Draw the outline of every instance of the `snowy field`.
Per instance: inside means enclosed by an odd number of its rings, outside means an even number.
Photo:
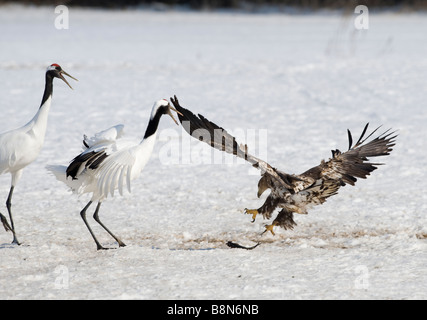
[[[354,28],[355,14],[345,15],[338,13],[296,14],[169,11],[116,11],[69,9],[69,30],[56,30],[54,8],[0,6],[0,132],[24,125],[35,114],[42,98],[45,68],[52,63],[58,63],[80,82],[70,81],[74,91],[55,79],[53,100],[44,147],[38,159],[28,167],[14,193],[13,206],[17,234],[23,246],[11,245],[12,235],[0,229],[0,299],[427,299],[427,184],[425,179],[427,123],[427,14],[386,12],[370,14],[368,31]],[[119,123],[125,124],[126,136],[142,139],[154,100],[178,95],[182,105],[247,138],[250,152],[266,152],[268,162],[288,173],[300,173],[328,158],[332,148],[347,149],[347,127],[357,136],[367,122],[399,130],[398,142],[391,155],[381,159],[385,163],[366,180],[340,190],[339,194],[304,216],[296,216],[297,227],[293,231],[277,230],[276,235],[260,235],[267,221],[259,217],[254,224],[243,209],[260,207],[266,197],[256,198],[258,178],[248,164],[234,163],[231,156],[224,157],[224,165],[201,163],[201,155],[216,152],[193,141],[168,116],[162,119],[154,152],[141,177],[132,184],[132,193],[107,199],[101,208],[100,217],[128,246],[99,252],[78,213],[90,199],[88,195],[78,198],[44,169],[47,164],[67,164],[81,149],[82,134],[89,135]],[[0,212],[7,214],[5,203],[10,185],[10,175],[1,175],[0,180]],[[116,244],[92,219],[88,212],[89,221],[103,245],[116,248]],[[230,240],[249,246],[261,241],[260,247],[250,251],[228,248],[225,243]],[[261,139],[266,131],[268,140]]]

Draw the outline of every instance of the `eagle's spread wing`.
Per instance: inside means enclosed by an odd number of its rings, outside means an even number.
[[[297,178],[284,173],[280,173],[266,162],[248,153],[248,149],[247,145],[239,144],[234,137],[229,134],[226,130],[209,120],[200,114],[196,115],[189,110],[181,106],[176,96],[174,98],[170,98],[174,106],[181,114],[178,114],[179,120],[186,131],[188,133],[193,137],[208,144],[212,147],[218,150],[235,155],[247,161],[257,168],[260,169],[263,176],[271,177],[280,185],[288,189],[292,189],[292,186],[288,180]]]
[[[348,151],[342,153],[337,149],[332,151],[332,158],[327,161],[322,161],[320,165],[316,166],[297,176],[300,180],[294,183],[294,193],[289,196],[286,202],[284,213],[280,213],[276,219],[274,224],[284,227],[293,221],[291,212],[305,214],[311,207],[324,203],[328,197],[332,196],[338,193],[338,189],[347,184],[354,185],[358,178],[365,178],[382,163],[371,163],[368,158],[389,155],[395,143],[396,135],[388,130],[370,141],[365,143],[379,128],[376,129],[364,139],[363,138],[368,128],[368,123],[364,129],[358,141],[353,146],[353,139],[350,131],[348,129],[349,147]]]
[[[374,129],[364,140],[363,138],[368,128],[369,122],[365,127],[358,141],[353,145],[353,139],[350,131],[348,129],[349,145],[349,150],[343,153],[337,149],[332,151],[332,157],[327,162],[323,161],[320,165],[310,169],[299,176],[302,179],[313,179],[314,182],[319,179],[336,181],[341,187],[347,184],[354,185],[358,178],[365,178],[382,163],[371,163],[368,158],[389,155],[395,143],[396,135],[388,130],[378,136],[370,141],[365,143],[379,128]]]
[[[207,119],[203,115],[199,114],[197,116],[190,111],[181,106],[176,96],[170,99],[174,106],[181,114],[177,114],[180,122],[185,130],[193,137],[210,145],[214,148],[237,156],[248,161],[253,165],[256,165],[260,160],[255,158],[247,152],[247,145],[239,145],[235,138],[229,134],[226,130]]]
[[[272,226],[279,226],[285,229],[292,229],[295,224],[293,217],[293,211],[304,215],[312,206],[323,204],[327,198],[338,193],[339,188],[347,184],[354,185],[358,178],[366,178],[371,172],[375,170],[380,163],[371,163],[368,158],[389,155],[395,143],[396,135],[388,130],[370,141],[366,142],[378,129],[378,127],[363,140],[363,138],[368,128],[368,123],[364,129],[358,141],[353,146],[353,139],[350,131],[348,129],[349,147],[348,151],[342,153],[338,150],[332,150],[332,158],[327,161],[322,161],[321,164],[299,175],[300,181],[296,181],[294,189],[295,193],[289,195],[285,203],[282,203],[282,209],[273,222]],[[260,208],[264,216],[271,216],[271,212],[267,210],[267,212],[262,211],[264,206]]]

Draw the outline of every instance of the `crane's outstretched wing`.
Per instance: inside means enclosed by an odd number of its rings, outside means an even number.
[[[88,138],[85,134],[83,140],[83,151],[72,160],[66,171],[66,177],[71,176],[74,180],[85,168],[95,169],[102,163],[109,154],[109,150],[115,147],[116,140],[122,136],[124,126],[120,124],[97,133],[92,137]]]
[[[382,163],[378,163],[370,162],[368,158],[383,156],[389,155],[395,143],[396,134],[389,129],[370,141],[366,142],[380,127],[376,128],[364,139],[369,123],[365,127],[358,141],[353,146],[353,139],[350,130],[348,130],[349,150],[343,153],[337,149],[332,151],[332,157],[327,161],[322,161],[320,165],[310,169],[298,176],[303,179],[308,178],[314,180],[321,179],[335,180],[341,187],[347,184],[354,185],[358,178],[364,179]]]
[[[123,142],[119,151],[118,149],[118,140],[123,134],[124,125],[116,125],[98,133],[89,138],[85,135],[83,141],[83,152],[74,158],[66,169],[66,182],[70,176],[73,180],[81,180],[78,184],[77,192],[82,192],[87,185],[92,180],[88,177],[96,174],[97,188],[99,193],[106,196],[109,194],[114,195],[114,191],[117,187],[120,194],[123,195],[123,187],[125,183],[129,192],[131,192],[131,183],[130,185],[132,167],[135,161],[135,146]],[[69,181],[68,185],[72,185],[73,181]],[[90,172],[89,176],[84,174]]]
[[[115,143],[117,139],[121,138],[123,134],[124,126],[123,124],[119,124],[111,127],[105,130],[101,131],[97,133],[92,137],[88,138],[85,134],[83,140],[84,150],[98,146],[104,146],[109,145]]]
[[[81,194],[88,192],[93,192],[104,197],[109,195],[113,196],[115,189],[118,189],[120,194],[123,195],[123,186],[126,184],[128,191],[131,192],[131,175],[133,166],[135,162],[135,154],[137,146],[128,141],[119,140],[123,133],[124,125],[117,125],[100,132],[89,138],[85,134],[83,141],[83,151],[73,159],[67,167],[51,165],[47,167],[57,178],[71,188],[74,193]],[[92,186],[94,178],[96,182],[96,189]]]
[[[292,189],[291,180],[299,180],[296,177],[282,172],[279,173],[276,169],[272,167],[266,162],[248,153],[248,149],[247,145],[239,144],[234,137],[229,134],[226,130],[209,120],[200,114],[196,115],[189,110],[181,106],[176,96],[170,99],[174,106],[181,114],[178,114],[178,118],[186,132],[195,138],[208,144],[215,149],[229,153],[246,160],[256,168],[260,169],[263,176],[267,175],[273,179],[282,186],[287,189]]]
[[[101,194],[114,196],[114,191],[117,187],[120,195],[123,195],[123,187],[125,182],[129,192],[131,192],[131,187],[132,169],[135,163],[136,157],[135,153],[138,146],[129,146],[118,151],[109,156],[106,160],[101,163],[97,169],[97,185],[98,189]]]

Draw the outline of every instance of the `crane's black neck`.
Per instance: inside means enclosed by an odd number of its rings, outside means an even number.
[[[42,100],[40,107],[41,108],[49,98],[52,94],[53,90],[53,79],[54,77],[48,72],[46,73],[45,82],[45,88]]]
[[[157,131],[160,119],[163,114],[161,107],[160,109],[158,109],[154,117],[150,119],[145,133],[144,138],[145,139],[151,136],[157,132],[155,131]]]

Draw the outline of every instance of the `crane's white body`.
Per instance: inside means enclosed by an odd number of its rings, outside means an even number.
[[[169,114],[177,124],[170,111],[171,107],[168,101],[163,99],[154,104],[144,138],[138,143],[126,143],[124,139],[119,139],[122,135],[124,125],[118,125],[100,132],[88,139],[85,135],[83,143],[84,147],[83,152],[73,159],[68,167],[55,165],[47,167],[58,179],[66,184],[75,193],[79,195],[88,193],[92,193],[92,198],[80,213],[82,218],[95,242],[98,250],[105,249],[99,242],[86,219],[86,211],[94,201],[98,202],[93,218],[118,242],[120,248],[126,245],[110,231],[100,220],[98,214],[102,201],[110,195],[114,197],[114,191],[118,189],[120,194],[123,195],[124,184],[131,193],[131,181],[139,177],[143,169],[151,156],[156,139],[158,125],[162,115]]]
[[[13,243],[19,244],[15,231],[11,208],[12,204],[12,197],[14,189],[22,175],[23,169],[35,160],[38,156],[43,146],[46,132],[49,111],[51,106],[53,87],[53,78],[61,78],[70,88],[72,88],[63,75],[67,75],[75,80],[77,80],[64,71],[58,64],[52,64],[47,68],[45,76],[45,88],[41,104],[35,116],[23,127],[0,134],[0,174],[11,173],[11,186],[6,204],[10,219],[10,226],[4,214],[0,213],[0,219],[6,231],[12,231],[13,235]]]
[[[47,169],[53,173],[57,179],[65,183],[76,194],[80,195],[88,193],[92,193],[91,201],[102,201],[110,195],[114,197],[114,191],[118,189],[120,195],[123,195],[124,185],[131,193],[131,181],[139,177],[143,169],[147,163],[153,150],[156,139],[156,133],[144,139],[138,144],[132,143],[124,139],[119,139],[122,135],[124,125],[117,125],[96,134],[89,139],[85,138],[85,141],[89,147],[84,150],[82,154],[93,152],[105,151],[107,156],[100,166],[94,170],[86,168],[82,165],[77,175],[76,179],[66,175],[66,171],[67,167],[59,165],[47,166]]]
[[[9,173],[12,175],[12,186],[16,185],[22,174],[23,169],[35,160],[38,156],[44,143],[44,142],[48,119],[48,114],[50,109],[52,97],[50,96],[40,108],[32,120],[22,127],[0,134],[0,174]]]

